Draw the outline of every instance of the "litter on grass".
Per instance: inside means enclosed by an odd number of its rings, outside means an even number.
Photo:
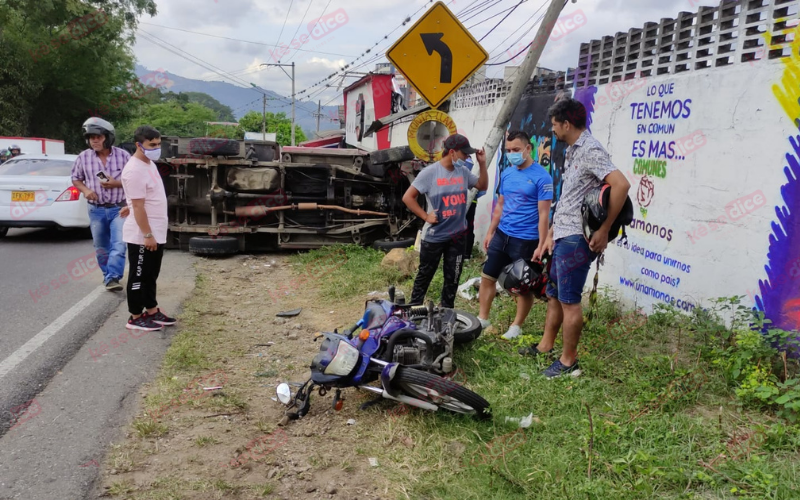
[[[506,417],[504,422],[518,423],[520,428],[527,428],[531,426],[534,418],[532,412],[528,416],[520,418],[518,417]]]

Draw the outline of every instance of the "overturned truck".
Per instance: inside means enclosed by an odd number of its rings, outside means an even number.
[[[422,166],[406,146],[367,153],[357,149],[282,147],[271,141],[241,141],[225,139],[163,137],[159,169],[168,195],[169,215],[168,248],[184,249],[199,254],[223,254],[244,251],[315,248],[329,244],[344,243],[369,244],[382,249],[410,246],[422,222],[402,204],[402,196]]]

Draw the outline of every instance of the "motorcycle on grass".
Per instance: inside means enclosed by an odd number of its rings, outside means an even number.
[[[475,317],[466,312],[434,307],[432,301],[425,307],[394,302],[394,286],[389,291],[389,300],[374,299],[366,302],[364,315],[356,324],[341,334],[336,331],[319,334],[315,340],[324,336],[319,352],[311,363],[311,377],[292,395],[290,384],[279,384],[277,391],[278,400],[289,407],[285,413],[284,422],[305,416],[310,409],[310,396],[316,387],[321,397],[334,388],[333,408],[339,410],[343,406],[342,388],[354,387],[373,393],[379,397],[375,400],[390,399],[435,412],[440,408],[457,413],[468,414],[478,419],[490,418],[489,403],[479,395],[442,376],[454,370],[452,357],[454,344],[472,340],[480,334],[480,324]],[[379,386],[370,384],[379,381]]]

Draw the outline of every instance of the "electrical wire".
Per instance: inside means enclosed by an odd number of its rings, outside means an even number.
[[[313,3],[313,0],[310,0],[307,8],[296,30],[290,39],[289,45],[291,46],[292,42],[296,40],[296,36],[302,26],[304,20],[310,8]],[[280,59],[276,62],[281,63]],[[287,62],[289,62],[288,59]]]
[[[138,28],[144,39],[176,55],[215,73],[224,78],[230,81],[243,86],[243,87],[260,93],[267,96],[266,92],[260,89],[255,89],[242,80],[235,77],[229,74],[207,62],[163,40],[158,37]],[[291,99],[273,92],[278,98],[266,98],[269,100],[273,100],[277,99],[287,101],[291,104]],[[313,112],[301,106],[296,106],[299,110],[313,115]],[[181,54],[170,48],[173,47],[186,55]],[[162,44],[153,40],[161,40]],[[195,60],[189,58],[194,58]]]
[[[317,26],[322,18],[325,14],[332,0],[328,0],[328,1],[323,10],[321,15],[318,17],[317,21],[314,25],[314,27],[309,30],[309,33],[313,32],[313,31]],[[293,53],[287,61],[288,63],[297,53],[297,51]],[[295,35],[298,34],[296,30]],[[299,26],[298,29],[299,31]],[[293,39],[294,41],[294,36]]]
[[[517,5],[510,7],[500,11],[499,12],[480,21],[479,21],[472,25],[467,27],[468,30],[471,30],[477,26],[492,19],[493,18],[498,16],[509,10],[511,10],[516,9]],[[521,0],[525,2],[529,0]]]
[[[287,8],[287,13],[281,30],[277,41],[279,45],[280,43],[281,37],[290,13],[293,3],[294,0],[291,0],[290,3],[288,10]]]
[[[311,89],[320,85],[330,80],[343,71],[347,69],[369,53],[378,45],[385,40],[387,40],[389,36],[403,26],[410,22],[412,17],[413,17],[426,7],[428,3],[432,3],[436,0],[426,0],[425,4],[411,15],[406,17],[402,23],[390,32],[385,35],[377,42],[367,49],[358,57],[351,61],[338,71],[333,73],[327,77],[296,93],[296,95],[302,95]]]
[[[145,22],[139,22],[138,25],[146,25],[194,34],[210,37],[246,43],[277,48],[279,44],[273,44],[229,37],[194,31],[178,28],[171,27]],[[324,52],[315,50],[303,49],[298,48],[297,51],[308,52],[319,54],[331,55],[345,57],[354,57],[353,55],[347,54]]]
[[[478,42],[482,41],[488,36],[508,18],[513,12],[519,6],[527,0],[520,0],[500,21],[485,34],[483,36]]]
[[[526,22],[513,31],[502,41],[491,50],[490,53],[494,52],[516,33],[522,29],[533,19],[533,24],[529,27],[513,42],[503,52],[507,51],[522,39],[526,35],[538,24],[540,23],[546,13],[542,13],[537,20],[536,15],[546,6],[546,0],[545,0]],[[495,59],[501,56],[502,52],[490,57],[490,60]],[[564,0],[566,5],[568,0]]]
[[[460,21],[463,23],[469,21],[473,19],[484,12],[501,3],[504,0],[490,0],[490,3],[481,9],[472,13]]]

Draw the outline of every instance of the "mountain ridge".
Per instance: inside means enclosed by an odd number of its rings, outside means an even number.
[[[223,104],[229,106],[237,120],[251,110],[262,114],[263,108],[262,93],[254,89],[240,87],[224,81],[207,81],[188,78],[163,70],[169,82],[163,86],[163,90],[177,93],[184,92],[200,92],[208,94]],[[316,129],[316,114],[317,107],[312,104],[303,102],[296,102],[296,124],[300,126],[309,138],[313,137]],[[277,113],[284,112],[289,118],[291,114],[291,99],[266,89],[262,89],[267,93],[267,112]],[[320,131],[340,128],[338,121],[338,106],[323,106],[321,110],[320,125]],[[136,63],[135,74],[145,84],[151,84],[155,80],[161,80],[153,76],[163,69],[151,70]],[[143,80],[146,75],[150,77]]]

